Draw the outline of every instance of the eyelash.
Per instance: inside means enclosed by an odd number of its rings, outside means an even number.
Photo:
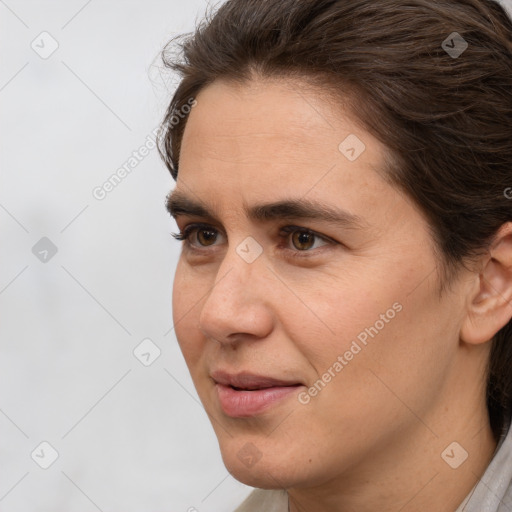
[[[218,232],[216,228],[206,224],[190,224],[178,233],[171,233],[172,237],[181,242],[185,242],[189,247],[202,252],[206,252],[204,249],[197,249],[189,242],[190,235],[194,232],[202,229],[211,230]],[[288,238],[290,234],[298,231],[300,232],[309,234],[323,241],[332,245],[337,244],[335,241],[325,236],[319,234],[307,228],[296,226],[285,226],[280,229],[280,235],[284,238]],[[311,249],[302,251],[286,248],[284,250],[289,252],[293,258],[301,258],[310,257],[310,253],[314,250]],[[209,248],[205,247],[206,250]]]

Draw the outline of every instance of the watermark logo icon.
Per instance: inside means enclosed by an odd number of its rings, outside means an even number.
[[[145,338],[133,351],[134,356],[145,366],[149,366],[160,356],[161,352],[160,348],[149,338]]]
[[[59,455],[56,449],[47,441],[43,441],[32,451],[31,456],[35,463],[43,469],[48,469],[57,459]]]
[[[365,151],[366,147],[364,143],[354,134],[350,134],[339,144],[338,148],[341,153],[350,161],[354,161]]]
[[[445,51],[449,55],[454,59],[458,58],[468,47],[468,42],[457,32],[452,32],[443,42],[441,46]]]
[[[468,457],[468,453],[459,443],[454,441],[440,454],[442,458],[451,468],[456,469],[463,464]]]
[[[50,34],[46,31],[42,31],[31,43],[31,48],[43,59],[47,59],[58,49],[59,45],[58,41]]]
[[[252,468],[262,457],[262,453],[252,442],[248,442],[238,452],[237,456],[241,462],[249,468]]]
[[[32,248],[32,252],[42,263],[46,263],[51,260],[58,250],[57,246],[47,237],[42,237]]]
[[[245,239],[237,246],[236,250],[237,254],[249,264],[253,262],[262,254],[263,250],[262,246],[253,238],[249,236]]]

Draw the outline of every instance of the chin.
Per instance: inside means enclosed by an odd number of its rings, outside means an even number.
[[[265,489],[281,489],[304,485],[311,475],[304,474],[307,465],[295,460],[286,453],[280,453],[277,446],[274,450],[260,451],[251,441],[234,443],[229,447],[221,447],[223,461],[230,474],[237,480],[249,486]]]
[[[270,464],[262,464],[257,468],[258,464],[252,467],[248,467],[236,460],[228,459],[224,459],[225,466],[229,472],[235,479],[244,484],[253,487],[264,489],[281,489],[290,487],[294,484],[293,479],[288,478],[282,468],[280,469]]]

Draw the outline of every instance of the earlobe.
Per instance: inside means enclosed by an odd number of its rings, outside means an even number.
[[[512,222],[508,222],[499,229],[486,255],[482,257],[482,266],[472,293],[468,298],[467,314],[461,327],[460,339],[469,344],[480,344],[491,340],[497,332],[509,322],[512,317]]]

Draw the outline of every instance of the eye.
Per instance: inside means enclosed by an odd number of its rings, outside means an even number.
[[[295,226],[286,226],[280,230],[289,240],[293,247],[294,248],[289,250],[295,250],[299,252],[309,252],[324,245],[328,245],[334,243],[325,237],[306,228]]]
[[[289,252],[291,256],[302,257],[309,256],[314,250],[326,245],[333,245],[338,243],[307,228],[296,226],[285,226],[279,231],[279,236],[287,241],[286,246],[279,248],[285,251]],[[178,233],[173,233],[172,236],[179,241],[184,241],[188,246],[198,250],[209,247],[215,246],[219,236],[224,237],[217,229],[209,225],[203,224],[190,224]]]
[[[185,227],[181,232],[171,234],[175,239],[180,241],[184,241],[189,245],[196,246],[191,239],[195,238],[199,247],[208,247],[214,245],[219,235],[219,231],[211,226],[202,224],[192,224]],[[191,236],[195,233],[195,237]]]

